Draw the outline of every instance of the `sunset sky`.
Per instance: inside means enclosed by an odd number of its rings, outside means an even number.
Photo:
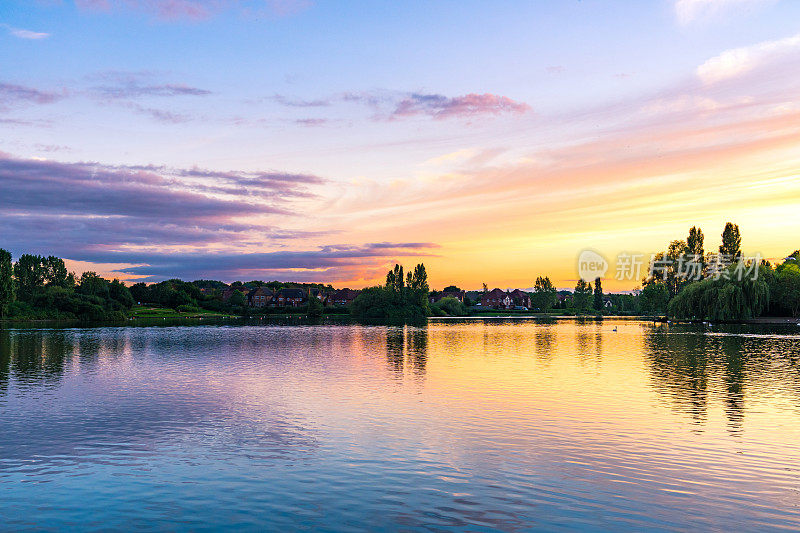
[[[614,258],[620,252],[655,253],[697,224],[706,234],[705,250],[716,250],[726,220],[740,225],[744,251],[780,259],[800,246],[800,1],[700,0],[513,2],[357,2],[301,0],[3,0],[0,7],[0,245],[17,256],[25,252],[64,257],[75,271],[90,269],[129,280],[191,279],[316,281],[357,288],[380,280],[390,264],[425,262],[433,288],[531,287],[537,275],[548,275],[559,288],[575,286],[577,254],[588,247],[605,255],[613,263],[603,287],[632,290],[638,282],[614,280]]]

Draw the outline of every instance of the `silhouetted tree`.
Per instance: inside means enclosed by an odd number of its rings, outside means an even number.
[[[595,309],[599,311],[603,309],[603,293],[601,283],[601,278],[597,277],[595,280],[594,291],[593,305]]]
[[[557,292],[549,277],[540,277],[535,280],[534,289],[531,295],[532,304],[534,308],[542,312],[546,312],[557,303]]]
[[[720,254],[729,258],[734,262],[740,258],[741,254],[741,238],[738,225],[728,222],[725,226],[722,236],[722,243],[719,247]]]
[[[8,313],[9,307],[14,300],[14,289],[13,276],[12,255],[6,250],[0,248],[0,318],[5,318]]]

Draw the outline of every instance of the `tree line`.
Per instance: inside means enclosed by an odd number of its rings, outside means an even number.
[[[135,302],[130,290],[118,280],[109,281],[92,272],[85,272],[79,277],[68,271],[62,259],[52,256],[47,257],[23,253],[14,264],[10,252],[0,249],[0,318],[16,317],[34,319],[64,319],[107,320],[124,319]]]

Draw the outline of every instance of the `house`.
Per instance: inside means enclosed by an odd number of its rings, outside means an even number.
[[[311,297],[317,298],[324,305],[326,305],[329,297],[328,293],[320,289],[316,288],[311,288],[310,293]]]
[[[519,306],[524,307],[527,309],[531,308],[531,299],[529,294],[525,292],[518,289],[516,289],[510,293],[510,294],[515,306]]]
[[[258,308],[265,307],[269,304],[273,297],[272,291],[265,287],[259,287],[249,291],[247,298],[248,306]]]
[[[603,303],[603,307],[607,309],[611,309],[613,306],[614,305],[611,299],[609,298],[605,298]]]
[[[337,290],[332,293],[328,296],[328,303],[331,305],[336,305],[343,306],[347,305],[353,301],[360,292],[346,288],[345,289]]]
[[[307,293],[305,290],[298,288],[286,288],[278,291],[273,295],[270,305],[274,307],[298,307],[307,301]]]
[[[429,297],[430,303],[435,303],[444,298],[455,298],[463,304],[466,293],[462,290],[445,290],[436,293]]]
[[[510,309],[514,307],[514,302],[509,292],[505,292],[498,288],[496,288],[491,291],[484,293],[481,297],[481,306],[485,307],[503,309]]]

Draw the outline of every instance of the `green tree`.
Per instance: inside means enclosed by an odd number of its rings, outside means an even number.
[[[718,279],[709,278],[688,285],[674,298],[670,302],[668,308],[669,315],[676,318],[722,320],[745,320],[754,318],[762,314],[769,304],[769,289],[766,281],[748,276],[739,277],[734,274],[735,266],[729,266],[728,271],[728,276],[722,276]]]
[[[92,271],[87,271],[82,274],[80,278],[78,289],[80,293],[105,299],[110,298],[109,282]]]
[[[722,243],[719,247],[719,253],[734,262],[738,260],[741,256],[741,238],[738,225],[728,222],[727,222],[722,234]]]
[[[44,286],[45,279],[44,258],[40,256],[28,254],[22,254],[14,265],[14,275],[17,285],[17,293],[20,300],[29,301],[33,298],[34,293]]]
[[[465,305],[457,299],[453,297],[445,297],[434,304],[434,306],[449,316],[463,316],[467,314],[467,311]]]
[[[775,286],[776,292],[774,298],[779,305],[790,312],[793,317],[797,317],[800,310],[800,265],[795,261],[787,261],[780,268],[776,275],[776,282]]]
[[[579,311],[584,311],[588,309],[590,304],[592,293],[592,288],[591,284],[581,279],[577,283],[573,295],[573,307]]]
[[[47,286],[56,286],[66,288],[71,287],[74,283],[74,278],[71,277],[67,269],[63,260],[54,256],[49,256],[43,260],[42,264],[44,281]]]
[[[601,278],[597,277],[595,280],[594,291],[593,305],[595,309],[599,311],[603,309],[603,293],[601,283]]]
[[[689,234],[686,241],[686,252],[695,257],[698,261],[702,261],[704,257],[704,236],[702,230],[694,226],[689,230]]]
[[[246,298],[243,292],[238,290],[234,291],[229,300],[229,305],[236,307],[245,307],[247,303]]]
[[[665,284],[661,280],[644,285],[639,296],[639,306],[642,314],[652,316],[663,314],[666,310],[667,304],[669,300],[669,292]]]
[[[409,272],[407,275],[407,281],[406,285],[411,289],[416,290],[422,290],[428,293],[429,289],[426,270],[424,264],[420,263],[414,268],[413,272]]]
[[[541,312],[546,312],[557,303],[557,292],[549,277],[540,277],[542,276],[536,278],[533,291],[531,297],[533,307]]]
[[[13,270],[11,253],[4,249],[0,249],[0,318],[6,318],[11,304],[14,300],[14,293]]]
[[[391,269],[387,274],[386,279],[386,288],[393,290],[396,292],[401,292],[405,285],[405,281],[403,273],[403,267],[397,263],[392,271]]]
[[[117,279],[114,279],[109,286],[109,294],[110,298],[118,303],[124,308],[129,309],[136,303],[129,289],[121,282]]]
[[[307,307],[307,313],[309,317],[317,318],[322,316],[324,311],[324,307],[322,303],[319,299],[311,295],[309,290],[308,302]]]

